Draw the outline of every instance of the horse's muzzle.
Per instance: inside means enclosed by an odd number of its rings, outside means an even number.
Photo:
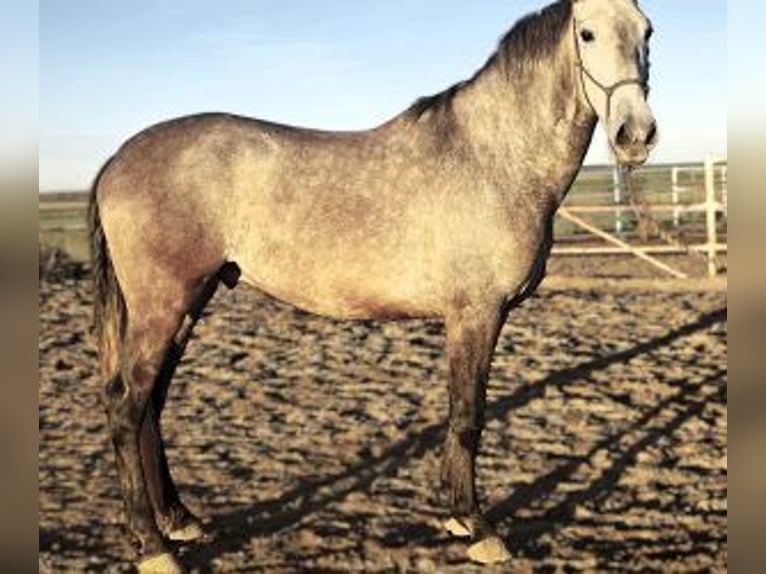
[[[656,123],[653,118],[642,121],[629,117],[618,129],[614,137],[613,146],[617,160],[620,164],[628,166],[637,166],[645,163],[651,150],[656,146],[658,139],[658,132]]]

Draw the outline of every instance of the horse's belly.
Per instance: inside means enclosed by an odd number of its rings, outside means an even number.
[[[370,263],[364,266],[338,260],[327,261],[317,258],[301,262],[299,258],[286,258],[277,263],[262,257],[259,261],[239,263],[243,281],[284,302],[311,313],[339,319],[394,319],[437,316],[437,305],[428,289],[423,278],[400,267]]]

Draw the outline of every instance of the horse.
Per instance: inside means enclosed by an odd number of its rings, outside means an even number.
[[[104,165],[93,183],[89,205],[95,297],[94,312],[102,392],[123,495],[127,528],[136,548],[139,572],[183,572],[169,542],[205,538],[203,523],[184,506],[170,474],[162,440],[160,418],[173,374],[202,311],[221,283],[230,288],[242,282],[303,310],[333,318],[376,320],[427,318],[442,320],[446,331],[449,410],[441,476],[448,495],[450,517],[444,525],[451,534],[469,539],[468,558],[484,564],[509,560],[507,547],[481,513],[475,485],[475,461],[483,428],[488,375],[496,341],[509,312],[531,294],[541,282],[551,248],[553,217],[578,173],[598,122],[602,123],[617,162],[630,167],[643,163],[659,138],[648,98],[650,21],[634,0],[560,0],[518,20],[483,66],[472,77],[437,94],[421,98],[398,116],[370,130],[337,132],[301,128],[225,113],[185,116],[152,126],[129,139]]]

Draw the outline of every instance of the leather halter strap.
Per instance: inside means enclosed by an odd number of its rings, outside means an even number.
[[[645,79],[634,77],[620,80],[610,85],[606,85],[599,81],[584,65],[577,33],[577,22],[573,17],[572,22],[573,38],[575,46],[576,58],[576,66],[580,72],[580,77],[585,97],[592,110],[596,113],[598,113],[590,98],[585,83],[586,77],[598,88],[603,92],[606,97],[606,108],[604,122],[608,123],[611,113],[611,101],[614,94],[619,88],[630,85],[638,85],[645,93],[647,88]]]

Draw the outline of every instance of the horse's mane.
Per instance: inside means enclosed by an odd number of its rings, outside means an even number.
[[[434,95],[419,98],[407,111],[407,115],[416,120],[429,111],[448,110],[456,93],[474,81],[488,69],[501,66],[509,76],[538,62],[554,53],[561,37],[571,17],[571,0],[559,0],[541,10],[527,15],[516,22],[500,41],[497,49],[471,79],[457,83],[445,90]]]

